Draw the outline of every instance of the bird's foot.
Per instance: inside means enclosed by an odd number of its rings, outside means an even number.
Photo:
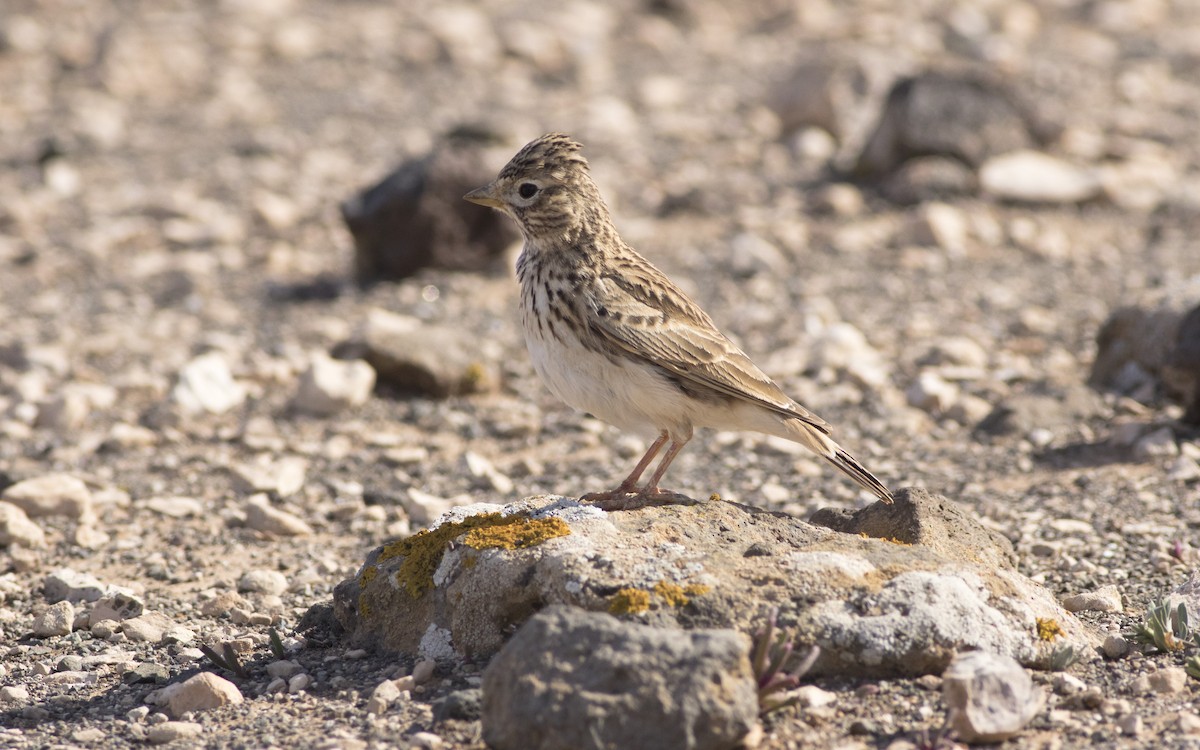
[[[673,504],[694,505],[700,502],[683,494],[657,488],[648,488],[640,490],[618,488],[610,491],[589,493],[580,498],[581,502],[588,503],[608,512],[634,510],[655,505],[669,505]]]

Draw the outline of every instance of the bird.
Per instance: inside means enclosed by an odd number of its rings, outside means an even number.
[[[668,468],[698,428],[760,432],[793,441],[821,456],[888,505],[894,500],[888,488],[832,438],[827,422],[792,399],[713,323],[711,318],[660,270],[620,237],[578,141],[563,133],[547,133],[524,146],[489,184],[465,194],[465,200],[503,212],[516,222],[525,243],[515,266],[520,288],[520,322],[534,369],[551,392],[568,405],[624,430],[655,437],[630,474],[613,490],[586,494],[580,499],[606,510],[631,510],[651,504],[689,501],[686,497],[659,486]],[[663,448],[662,458],[645,483],[638,482]]]

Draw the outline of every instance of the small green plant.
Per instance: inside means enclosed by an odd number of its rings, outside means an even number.
[[[794,633],[777,630],[778,609],[772,609],[764,628],[757,632],[753,640],[752,665],[758,688],[758,698],[761,716],[795,704],[799,698],[787,694],[799,686],[800,680],[814,664],[820,653],[820,648],[814,645],[791,671],[786,671],[787,663],[795,651]]]
[[[1143,622],[1136,627],[1132,637],[1136,642],[1152,646],[1161,652],[1179,652],[1186,649],[1193,635],[1189,627],[1186,605],[1181,603],[1175,608],[1167,600],[1158,600],[1149,607],[1143,617]]]
[[[270,628],[268,632],[270,648],[272,653],[277,660],[284,660],[287,656],[280,636],[278,632],[275,628]]]
[[[1067,645],[1063,645],[1054,648],[1050,653],[1048,660],[1048,665],[1051,672],[1059,672],[1064,671],[1079,660],[1080,655],[1073,646]]]
[[[200,650],[213,664],[242,678],[246,678],[250,676],[239,660],[235,651],[230,643],[224,643],[223,648],[223,653],[219,654],[212,648],[206,645],[201,645]]]
[[[1187,674],[1192,678],[1200,680],[1200,655],[1195,655],[1185,659],[1184,668]]]

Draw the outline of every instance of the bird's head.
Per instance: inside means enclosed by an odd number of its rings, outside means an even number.
[[[589,173],[588,161],[580,153],[582,145],[562,133],[550,133],[530,142],[515,155],[492,182],[465,195],[466,200],[503,211],[515,220],[528,240],[555,239],[573,235],[600,219],[607,220],[607,209]]]

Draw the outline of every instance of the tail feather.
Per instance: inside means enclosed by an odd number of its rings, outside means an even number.
[[[831,463],[850,477],[860,485],[874,494],[882,501],[887,504],[893,504],[892,494],[885,485],[852,456],[838,446],[832,456],[825,456]]]
[[[886,486],[857,460],[827,435],[818,431],[800,420],[788,420],[784,423],[784,431],[774,433],[804,445],[827,460],[865,489],[870,491],[886,504],[892,504],[893,496]]]

